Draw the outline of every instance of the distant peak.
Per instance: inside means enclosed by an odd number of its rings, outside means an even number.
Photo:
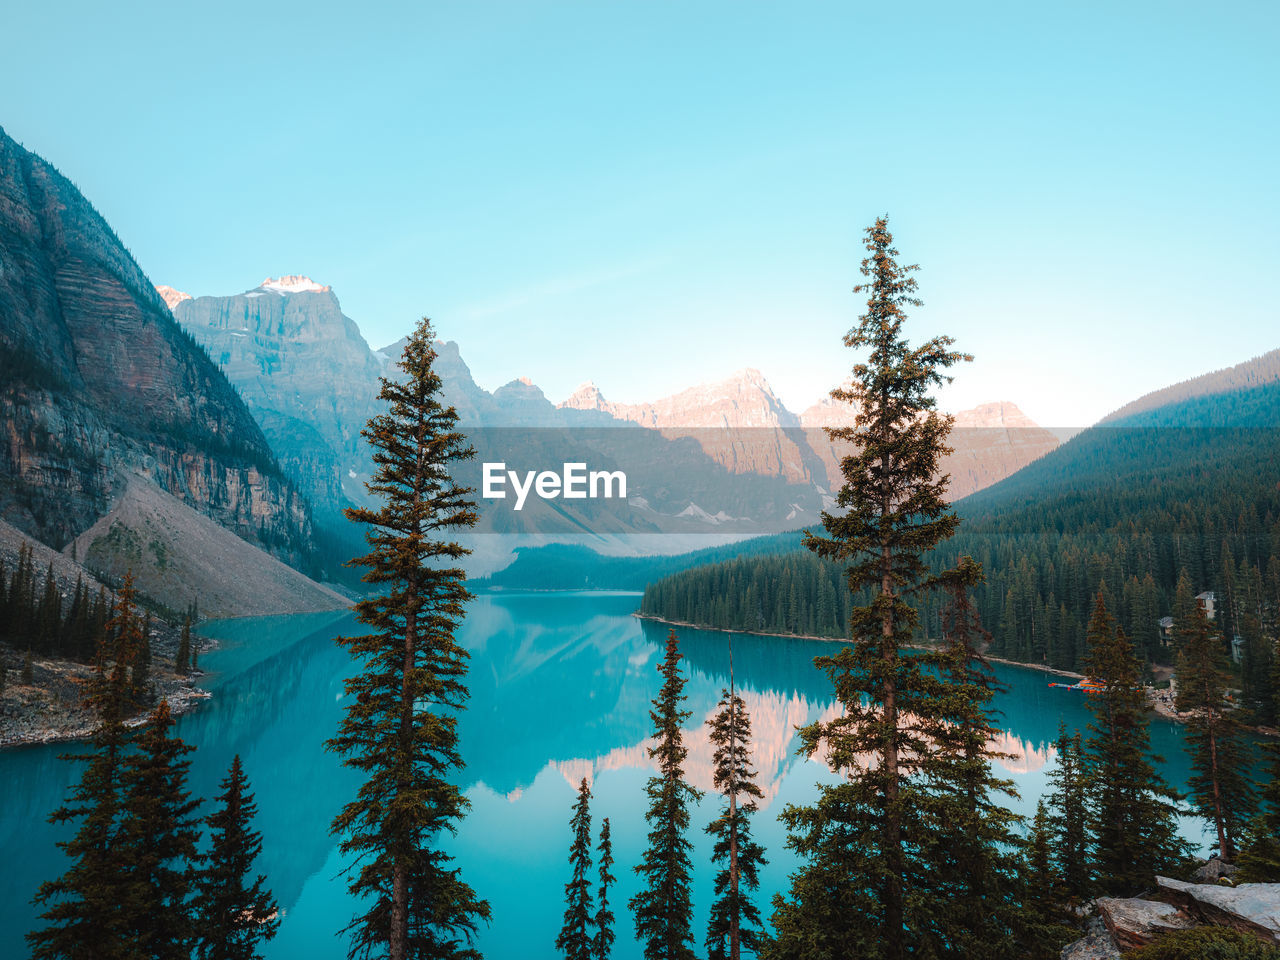
[[[534,386],[533,381],[526,376],[518,377],[516,382],[523,384],[526,386]]]
[[[1038,425],[1012,402],[1003,400],[984,403],[970,409],[956,412],[954,424],[958,428],[1012,428],[1023,429],[1038,428]]]
[[[759,370],[755,368],[746,368],[738,372],[737,377],[741,380],[757,386],[767,393],[772,395],[773,391],[771,386],[764,374]]]
[[[156,289],[160,294],[168,306],[171,311],[175,308],[177,304],[184,301],[193,299],[189,294],[166,285],[157,285]]]
[[[600,410],[605,409],[605,398],[595,383],[589,380],[578,387],[566,400],[558,405],[562,408],[568,408],[586,410]]]
[[[323,292],[331,290],[329,286],[318,284],[309,277],[304,275],[283,275],[278,278],[267,277],[257,288],[284,294],[306,292]]]

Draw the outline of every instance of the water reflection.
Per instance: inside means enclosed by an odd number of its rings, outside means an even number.
[[[619,868],[614,902],[622,905],[636,888],[630,865],[638,861],[645,837],[643,784],[654,768],[647,756],[650,702],[660,686],[656,670],[667,628],[633,618],[638,596],[620,594],[487,595],[474,601],[461,639],[471,653],[471,700],[461,722],[462,751],[469,764],[458,776],[474,809],[450,844],[467,879],[492,903],[495,922],[480,944],[488,958],[550,957],[560,920],[569,809],[577,782],[585,775],[594,781],[596,817],[612,817]],[[240,753],[259,800],[259,825],[266,839],[261,865],[285,911],[285,922],[267,957],[345,957],[344,943],[333,935],[352,913],[328,827],[340,804],[354,793],[358,779],[322,747],[337,727],[350,663],[331,637],[359,629],[351,618],[314,615],[227,622],[210,627],[225,645],[202,659],[216,696],[203,710],[179,720],[179,734],[198,747],[192,777],[195,793],[211,798],[234,753]],[[792,867],[775,814],[787,803],[808,802],[830,774],[820,762],[796,755],[795,727],[836,715],[828,680],[812,666],[812,657],[832,650],[829,643],[742,635],[733,638],[735,681],[752,715],[755,765],[765,797],[756,832],[772,860],[762,875],[761,903],[783,886]],[[43,821],[65,794],[74,770],[56,759],[59,747],[0,752],[0,957],[26,956],[21,934],[35,922],[29,899],[41,880],[60,873],[64,861],[54,845],[66,832]],[[1046,785],[1059,721],[1081,729],[1088,719],[1082,694],[1050,689],[1040,672],[997,665],[997,674],[1010,688],[995,701],[1002,714],[1000,749],[1012,756],[1003,765],[1020,790],[1019,811],[1029,814]],[[690,780],[703,791],[711,788],[711,750],[704,727],[728,681],[728,636],[718,633],[680,630],[688,672],[686,737]],[[1152,733],[1171,783],[1186,784],[1187,766],[1177,725],[1157,721]],[[710,850],[700,828],[713,817],[718,801],[711,795],[694,814],[694,862],[707,864]],[[700,931],[710,897],[711,871],[703,868],[697,875],[695,924]],[[638,956],[625,910],[619,910],[619,960]]]

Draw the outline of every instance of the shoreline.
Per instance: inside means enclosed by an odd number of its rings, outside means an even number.
[[[748,635],[753,636],[772,637],[784,640],[799,639],[846,645],[852,642],[847,639],[814,635],[788,634],[778,634],[761,631],[733,630],[727,628],[706,626],[644,614],[637,611],[631,615],[638,619],[675,626],[705,631]],[[984,654],[984,658],[989,662],[1002,664],[1079,680],[1086,679],[1084,674],[1062,669],[1054,668],[1039,664],[1033,664]],[[919,643],[906,645],[912,649],[928,650],[934,648],[928,645]]]
[[[731,630],[727,628],[705,626],[648,615],[636,611],[631,615],[635,618],[664,624],[674,627],[683,627],[709,632],[734,633],[752,636],[772,637],[783,640],[794,639],[810,640],[847,645],[850,641],[844,639],[812,635],[778,634],[757,631]],[[985,654],[986,661],[1079,680],[1087,679],[1084,674]],[[1190,719],[1190,714],[1178,714],[1171,704],[1162,703],[1153,688],[1144,686],[1149,708],[1158,716],[1169,721],[1186,724]],[[1280,738],[1280,730],[1263,726],[1247,726],[1243,728],[1264,738]],[[921,644],[910,644],[911,649],[931,649],[931,647]]]
[[[68,660],[42,659],[33,662],[37,681],[29,686],[8,680],[0,704],[0,752],[59,743],[84,742],[92,739],[100,721],[82,704],[78,689],[88,681],[95,669],[91,665]],[[153,663],[154,705],[167,700],[172,715],[179,716],[192,712],[213,697],[212,692],[197,685],[206,674],[201,669],[187,677],[174,673],[168,657]],[[142,725],[151,713],[149,709],[125,720],[125,726],[132,728]],[[202,637],[196,651],[203,655],[217,644]]]

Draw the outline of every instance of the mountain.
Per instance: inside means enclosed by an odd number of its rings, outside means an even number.
[[[1149,661],[1166,664],[1172,658],[1156,622],[1172,612],[1178,579],[1185,574],[1193,595],[1212,590],[1218,597],[1217,625],[1227,637],[1242,637],[1245,698],[1263,704],[1274,640],[1280,633],[1280,489],[1275,468],[1280,459],[1280,383],[1271,355],[1136,401],[1005,479],[958,502],[961,529],[935,552],[933,563],[941,569],[967,554],[982,563],[987,581],[973,592],[984,625],[993,633],[992,652],[1018,660],[1074,670],[1084,654],[1084,628],[1100,585],[1104,584],[1109,608]],[[731,629],[842,635],[843,621],[834,600],[842,597],[839,569],[799,551],[707,564],[651,583],[642,606],[646,613],[665,618]],[[923,606],[922,629],[928,637],[939,635],[938,607],[932,599]],[[1006,409],[997,416],[1016,425],[1016,416]],[[719,598],[713,610],[706,597]]]
[[[730,429],[786,429],[800,426],[799,420],[782,405],[759,370],[745,369],[722,381],[695,386],[657,401],[631,405],[607,402],[593,382],[585,383],[559,406],[568,409],[601,411],[615,418],[655,429],[681,428]]]
[[[815,457],[811,441],[802,434],[800,420],[781,403],[760,371],[747,368],[722,381],[696,386],[653,402],[633,405],[609,403],[593,383],[587,382],[559,406],[565,410],[598,411],[620,420],[657,430],[669,437],[691,437],[697,441],[705,453],[732,473],[780,477],[790,483],[825,486],[826,475]]]
[[[268,278],[251,290],[232,296],[188,296],[170,288],[160,288],[180,325],[208,351],[240,393],[265,434],[280,464],[311,500],[319,515],[332,523],[340,518],[341,507],[364,500],[362,482],[372,472],[367,447],[360,433],[368,419],[378,411],[377,392],[382,365],[369,348],[354,321],[345,316],[332,289],[301,275]]]
[[[1280,348],[1236,365],[1196,377],[1147,394],[1113,412],[1102,420],[1100,424],[1132,424],[1143,414],[1164,408],[1172,408],[1190,401],[1206,402],[1225,394],[1240,393],[1266,386],[1280,380]]]
[[[138,477],[245,540],[297,565],[309,563],[313,551],[311,514],[306,501],[283,475],[255,418],[216,364],[174,320],[167,305],[110,227],[68,179],[0,131],[0,429],[0,516],[38,541],[62,548],[105,515]]]

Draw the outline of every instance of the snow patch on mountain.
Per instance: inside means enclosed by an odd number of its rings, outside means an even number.
[[[281,294],[288,294],[306,292],[325,292],[330,290],[329,286],[319,284],[306,275],[283,275],[278,278],[267,277],[256,289],[267,290]]]

